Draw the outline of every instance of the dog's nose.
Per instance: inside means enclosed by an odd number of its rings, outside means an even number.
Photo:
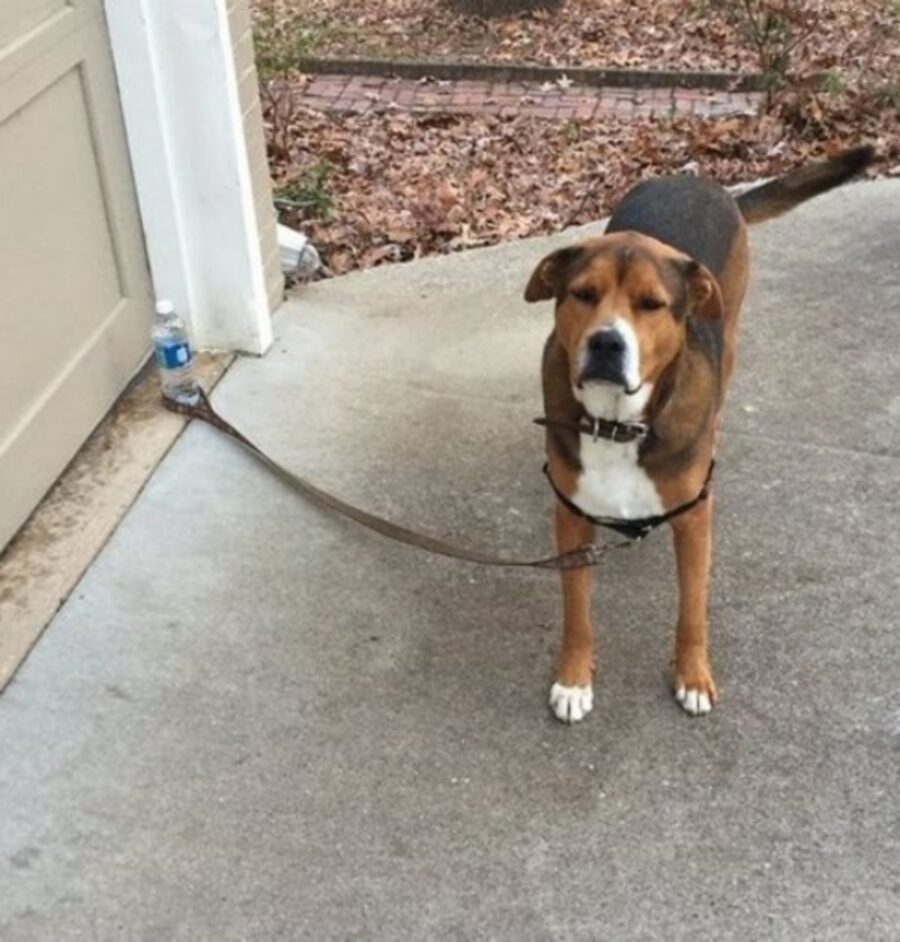
[[[626,340],[616,328],[605,328],[594,333],[588,339],[588,348],[591,354],[602,360],[608,360],[622,357],[626,349]]]
[[[615,327],[605,327],[588,336],[585,344],[586,348],[580,382],[602,381],[625,384],[625,365],[627,349],[626,337]]]

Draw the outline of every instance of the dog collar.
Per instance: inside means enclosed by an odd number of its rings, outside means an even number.
[[[577,422],[544,417],[535,419],[534,423],[540,426],[555,428],[565,428],[589,435],[596,441],[600,438],[617,443],[627,443],[643,440],[648,434],[650,430],[650,424],[642,422],[621,422],[584,415]]]

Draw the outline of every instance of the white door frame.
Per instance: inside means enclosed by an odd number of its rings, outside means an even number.
[[[233,43],[226,0],[104,0],[155,294],[169,299],[186,315],[197,347],[264,353],[272,339],[270,304],[267,295],[262,248],[239,98]]]

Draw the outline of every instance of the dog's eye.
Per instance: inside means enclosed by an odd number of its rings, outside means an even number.
[[[665,307],[665,302],[657,298],[650,296],[645,296],[638,301],[638,309],[645,311],[655,311]]]
[[[592,288],[580,288],[571,290],[571,295],[578,301],[588,304],[596,304],[598,300],[597,292]]]

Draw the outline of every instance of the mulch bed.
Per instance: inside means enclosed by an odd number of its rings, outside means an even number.
[[[822,5],[824,26],[802,58],[804,68],[841,70],[841,78],[826,91],[815,91],[799,82],[778,94],[765,114],[723,118],[667,117],[579,121],[449,114],[410,115],[389,108],[361,115],[339,115],[296,106],[274,120],[268,106],[271,163],[276,185],[312,186],[318,195],[309,206],[285,213],[284,220],[311,234],[331,274],[548,232],[605,216],[628,187],[644,177],[673,172],[701,172],[727,184],[768,176],[864,140],[875,144],[880,156],[873,173],[900,176],[900,83],[897,3],[837,0]],[[480,56],[550,62],[579,56],[582,64],[634,66],[753,69],[754,55],[716,3],[568,1],[556,18],[529,17],[478,25],[481,46],[471,45],[476,26],[450,16],[436,0],[292,0],[256,0],[257,6],[278,3],[295,11],[308,2],[309,16],[326,18],[331,25],[317,40],[316,54],[346,52],[415,55]],[[860,8],[872,14],[859,23]]]
[[[630,185],[645,177],[670,172],[702,172],[727,185],[769,175],[866,139],[879,145],[881,169],[900,175],[900,146],[879,133],[879,119],[873,116],[862,129],[854,118],[845,135],[785,136],[783,120],[772,115],[714,120],[561,122],[452,115],[375,114],[346,117],[304,109],[297,117],[293,138],[292,167],[328,166],[328,185],[337,202],[326,219],[286,213],[286,221],[311,234],[332,274],[560,230],[566,226],[603,218]]]
[[[558,11],[491,20],[453,14],[444,0],[255,0],[257,7],[274,6],[308,31],[308,52],[317,56],[369,57],[480,62],[512,62],[616,68],[633,67],[744,71],[758,71],[757,57],[737,14],[740,0],[566,0]],[[856,68],[867,60],[873,45],[895,27],[899,10],[890,0],[823,0],[771,4],[775,6],[798,6],[817,15],[816,33],[802,53],[804,69]]]

